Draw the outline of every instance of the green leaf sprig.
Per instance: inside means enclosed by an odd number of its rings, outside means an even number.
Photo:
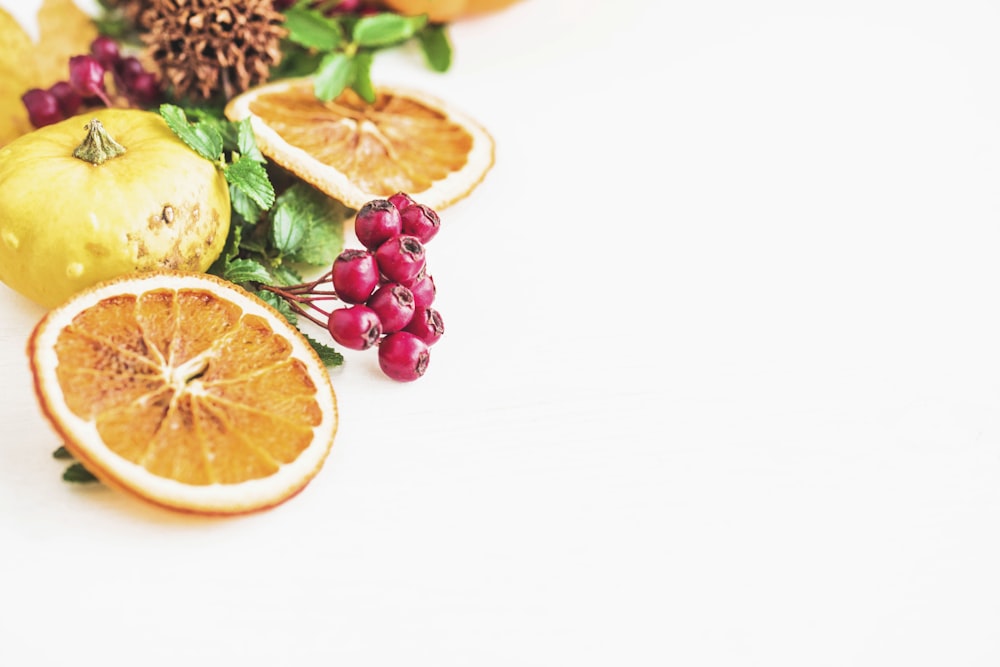
[[[258,147],[249,119],[234,123],[210,108],[185,109],[171,104],[162,104],[159,112],[173,132],[186,144],[203,157],[217,164],[229,182],[232,211],[229,235],[222,253],[208,271],[255,293],[274,307],[293,324],[298,324],[298,312],[268,287],[292,285],[303,281],[302,271],[314,267],[329,267],[344,247],[343,223],[354,211],[302,181],[295,179],[277,195],[267,168],[268,164]],[[326,365],[340,365],[344,358],[333,349],[306,336]]]
[[[361,16],[350,12],[328,16],[323,11],[329,7],[300,2],[285,11],[285,28],[289,31],[283,46],[284,61],[275,78],[314,75],[314,93],[322,101],[331,101],[349,87],[368,103],[375,102],[375,93],[371,78],[371,70],[375,52],[399,46],[415,38],[430,69],[443,73],[451,67],[452,51],[445,24],[430,24],[426,15],[408,16],[387,12]]]
[[[211,115],[204,110],[192,111],[191,115],[197,119],[193,122],[188,119],[188,113],[181,107],[170,104],[161,104],[159,111],[170,129],[186,144],[204,158],[216,164],[222,171],[228,183],[262,210],[268,209],[275,202],[275,192],[264,168],[265,159],[257,148],[249,118],[234,124]],[[226,146],[228,138],[230,146]]]

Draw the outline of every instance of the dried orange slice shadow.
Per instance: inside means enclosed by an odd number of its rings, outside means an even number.
[[[39,404],[70,452],[101,480],[165,507],[199,513],[234,515],[277,505],[301,490],[320,469],[332,445],[338,419],[336,400],[327,370],[302,334],[267,304],[236,286],[207,274],[163,271],[122,277],[81,292],[40,320],[29,341],[28,350]]]

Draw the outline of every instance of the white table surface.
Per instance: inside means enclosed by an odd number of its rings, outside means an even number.
[[[400,385],[380,377],[371,353],[351,353],[333,378],[341,409],[340,431],[326,466],[304,493],[273,511],[237,519],[202,520],[157,510],[104,488],[67,485],[50,453],[59,443],[37,409],[23,346],[43,310],[0,285],[0,663],[137,665],[556,666],[991,666],[1000,665],[1000,39],[1000,6],[991,0],[822,2],[714,0],[703,2],[528,0],[508,11],[454,25],[455,68],[444,76],[427,71],[414,50],[377,58],[375,81],[406,83],[441,96],[486,124],[498,143],[496,166],[470,198],[442,212],[444,229],[427,250],[447,329],[422,380]],[[0,0],[29,24],[38,1]]]

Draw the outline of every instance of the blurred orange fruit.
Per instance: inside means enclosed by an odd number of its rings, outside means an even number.
[[[438,211],[467,196],[479,184],[494,163],[494,141],[487,131],[471,118],[442,101],[417,91],[388,87],[376,88],[375,102],[370,105],[349,89],[328,103],[316,98],[312,78],[284,79],[257,87],[232,99],[226,106],[226,116],[235,121],[250,117],[260,150],[269,158],[332,197],[357,210],[369,201],[402,192]]]
[[[384,3],[396,12],[409,15],[427,14],[430,21],[435,22],[446,22],[499,10],[513,4],[519,0],[384,0]]]
[[[327,370],[303,335],[267,304],[233,284],[207,274],[163,271],[124,276],[89,288],[47,314],[34,329],[27,346],[37,395],[44,413],[63,440],[67,449],[98,479],[161,506],[195,513],[238,514],[275,506],[299,492],[320,469],[332,445],[338,422],[337,404]]]

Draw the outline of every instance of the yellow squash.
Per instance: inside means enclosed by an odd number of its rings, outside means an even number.
[[[227,184],[220,170],[184,144],[156,113],[129,109],[106,109],[79,116],[28,133],[0,149],[0,281],[43,306],[55,307],[77,292],[100,281],[127,273],[163,268],[204,272],[221,253],[229,230],[231,208]]]

